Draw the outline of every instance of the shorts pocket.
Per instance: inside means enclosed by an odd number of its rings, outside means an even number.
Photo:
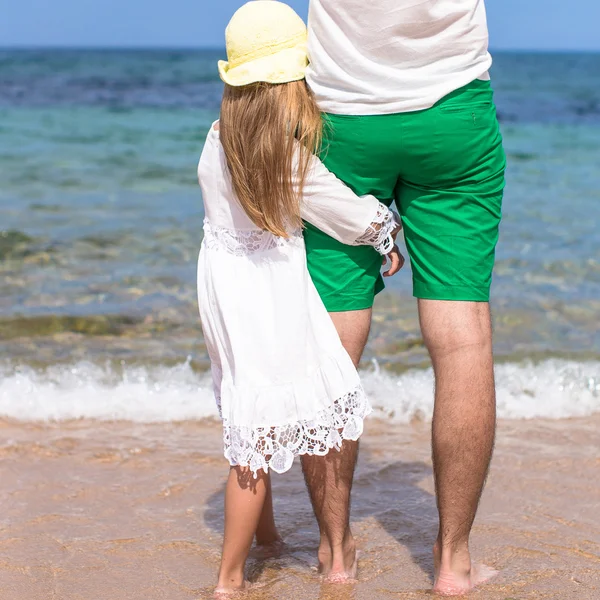
[[[474,102],[467,104],[440,106],[439,118],[450,127],[457,127],[465,132],[487,128],[492,124],[496,122],[496,111],[494,103],[492,100],[485,102]]]
[[[467,103],[455,104],[449,104],[443,105],[439,107],[440,112],[445,113],[464,113],[469,114],[476,111],[480,111],[488,109],[493,106],[493,102],[491,99],[486,101],[480,101]]]

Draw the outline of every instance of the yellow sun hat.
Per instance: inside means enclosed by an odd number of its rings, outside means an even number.
[[[291,7],[275,0],[253,0],[242,6],[233,16],[226,29],[226,46],[228,61],[219,61],[218,66],[221,79],[230,86],[243,86],[258,82],[280,84],[303,79],[308,64],[307,47],[307,28],[303,21]]]

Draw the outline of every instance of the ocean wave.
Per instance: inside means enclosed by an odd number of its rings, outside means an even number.
[[[149,423],[207,419],[217,417],[209,375],[196,373],[188,363],[171,366],[103,366],[85,362],[70,365],[57,365],[40,370],[29,367],[4,365],[0,370],[0,416],[23,421],[63,421],[76,419],[119,420]],[[600,361],[581,362],[553,359],[541,363],[501,364],[496,367],[498,406],[498,417],[505,419],[527,419],[540,418],[559,419],[588,416],[600,412]],[[433,379],[431,370],[413,370],[398,376],[385,372],[376,366],[363,372],[363,382],[374,407],[374,416],[405,424],[415,419],[427,420],[431,419],[433,404]]]

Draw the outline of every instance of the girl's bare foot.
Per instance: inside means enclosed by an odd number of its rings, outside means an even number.
[[[227,585],[219,584],[215,590],[214,595],[215,599],[229,597],[238,593],[246,591],[251,588],[251,584],[246,579],[239,586],[233,585]]]
[[[279,558],[284,553],[286,546],[284,542],[281,538],[275,540],[270,542],[257,542],[255,547],[251,550],[251,557],[258,559]]]

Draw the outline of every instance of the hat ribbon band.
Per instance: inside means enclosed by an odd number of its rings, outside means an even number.
[[[229,68],[234,68],[246,63],[273,55],[283,50],[291,49],[299,45],[300,42],[306,42],[307,37],[306,33],[301,33],[280,43],[270,44],[264,46],[259,49],[232,60],[229,61]]]

